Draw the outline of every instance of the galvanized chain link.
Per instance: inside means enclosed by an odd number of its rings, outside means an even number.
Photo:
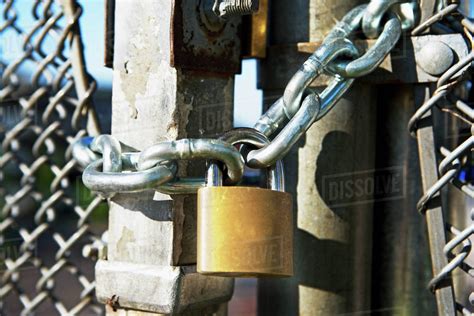
[[[403,9],[403,14],[396,14],[392,1],[373,1],[367,5],[360,5],[349,12],[333,29],[321,45],[304,64],[289,82],[282,97],[257,121],[254,128],[266,136],[270,136],[288,120],[280,133],[267,145],[249,152],[245,164],[254,168],[266,168],[273,165],[283,158],[290,149],[314,122],[322,118],[350,88],[355,78],[371,73],[391,51],[401,36],[402,25],[412,27],[416,18],[418,10],[417,2],[409,1],[410,10]],[[104,195],[109,195],[115,192],[126,192],[152,189],[165,193],[194,193],[205,184],[205,179],[173,179],[171,172],[163,169],[153,170],[159,161],[202,158],[207,159],[230,160],[235,153],[229,149],[221,154],[221,148],[212,144],[215,140],[184,140],[176,141],[183,142],[184,147],[161,143],[141,153],[127,153],[122,155],[123,163],[130,167],[127,174],[101,171],[102,162],[93,162],[85,171],[83,177],[85,184],[91,189]],[[350,39],[356,31],[364,27],[364,19],[375,20],[364,31],[378,32],[380,20],[387,17],[383,30],[375,44],[361,56],[357,48]],[[87,166],[91,159],[98,156],[89,146],[95,142],[82,140],[77,143],[76,159],[83,160],[82,165]],[[305,95],[308,86],[323,72],[332,75],[333,79],[325,90],[320,94],[312,93]],[[233,168],[226,162],[228,175],[234,183],[238,182],[243,172],[244,163]],[[148,157],[150,152],[154,152],[152,160],[147,163],[140,162]],[[196,145],[196,150],[189,150],[184,143]],[[383,9],[372,12],[371,7],[382,5]],[[209,152],[199,152],[204,147],[210,148]],[[406,1],[397,1],[397,5],[404,5]],[[155,150],[162,147],[169,147],[164,151]],[[138,158],[138,162],[130,161]]]
[[[71,59],[72,44],[79,35],[78,23],[82,10],[74,1],[45,0],[41,1],[22,1],[6,0],[1,2],[0,35],[2,42],[0,58],[0,143],[0,177],[2,184],[0,191],[0,204],[2,220],[0,226],[0,246],[3,254],[0,291],[0,314],[30,315],[34,313],[72,315],[82,313],[89,314],[101,314],[104,310],[95,301],[94,291],[93,260],[76,257],[85,244],[101,238],[94,232],[104,229],[88,224],[89,219],[102,202],[99,196],[81,196],[87,191],[77,179],[76,161],[71,156],[72,145],[87,134],[86,127],[89,115],[93,116],[90,100],[96,86],[90,78],[83,94],[79,88],[73,73],[75,60]],[[64,7],[72,4],[73,15],[69,17]]]
[[[411,134],[415,137],[422,121],[428,113],[439,111],[458,121],[462,128],[469,130],[469,136],[454,135],[460,140],[452,150],[448,150],[446,144],[431,144],[442,158],[438,166],[438,179],[431,187],[426,190],[416,206],[423,215],[430,211],[430,207],[442,193],[442,190],[449,186],[457,189],[471,199],[474,198],[474,188],[469,173],[472,173],[472,152],[474,148],[474,111],[459,94],[459,89],[467,84],[472,85],[470,74],[474,57],[472,32],[473,34],[472,22],[458,12],[458,2],[446,6],[425,22],[412,31],[412,35],[417,35],[438,23],[442,21],[442,26],[437,25],[437,30],[454,30],[464,27],[466,37],[470,44],[470,51],[468,55],[460,60],[440,76],[432,96],[421,105],[411,119],[408,127]],[[442,287],[445,280],[451,277],[454,271],[463,271],[474,278],[473,269],[466,260],[470,254],[472,247],[470,239],[474,233],[474,214],[471,210],[471,217],[472,223],[463,229],[456,228],[444,221],[447,231],[453,238],[444,245],[434,245],[443,249],[442,254],[448,259],[448,263],[437,273],[429,283],[429,287],[433,292],[437,291]],[[468,301],[472,302],[473,292],[467,297],[461,297],[464,293],[455,293],[456,305],[460,313],[470,315],[473,307],[464,306],[463,302]],[[447,215],[462,210],[449,209]],[[448,19],[455,14],[458,19]],[[426,149],[420,148],[420,155]]]

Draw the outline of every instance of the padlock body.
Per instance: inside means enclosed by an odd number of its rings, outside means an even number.
[[[252,187],[207,187],[199,190],[198,195],[197,256],[197,269],[199,273],[221,276],[238,277],[293,276],[293,224],[292,197],[288,193]]]

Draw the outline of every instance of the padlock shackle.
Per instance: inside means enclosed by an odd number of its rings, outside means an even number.
[[[270,143],[269,142],[268,138],[260,132],[251,128],[236,128],[223,134],[219,139],[233,145],[240,144],[245,144],[254,146],[258,148],[261,148]],[[278,160],[275,164],[267,169],[267,186],[273,190],[276,191],[284,192],[285,188],[284,169],[282,161]],[[206,177],[207,186],[223,186],[223,173],[218,163],[214,162],[211,162],[207,170]]]

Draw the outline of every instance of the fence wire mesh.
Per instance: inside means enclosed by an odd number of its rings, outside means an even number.
[[[472,202],[474,197],[474,170],[472,165],[474,142],[474,112],[471,106],[473,97],[472,88],[472,63],[474,59],[473,44],[474,28],[472,22],[457,11],[459,4],[453,3],[427,21],[418,31],[431,27],[434,32],[447,33],[464,33],[470,48],[468,55],[459,61],[440,76],[432,93],[423,103],[411,119],[409,125],[409,129],[413,136],[418,137],[421,171],[425,188],[423,197],[418,201],[417,209],[427,217],[428,230],[434,275],[428,286],[437,295],[439,314],[449,309],[447,305],[454,299],[454,307],[459,313],[471,315],[473,311],[474,295],[472,284],[473,270],[471,252],[474,230],[474,211]],[[470,216],[465,215],[468,208],[472,208]],[[458,225],[453,225],[453,220]],[[420,132],[424,129],[429,131]]]
[[[97,129],[97,124],[91,103],[91,97],[95,89],[95,83],[87,74],[83,63],[79,24],[82,11],[74,0],[38,0],[34,1],[2,0],[0,4],[0,144],[0,205],[1,213],[0,236],[1,264],[0,315],[34,314],[49,315],[101,314],[103,309],[94,301],[93,252],[85,246],[99,239],[104,227],[88,224],[91,217],[106,213],[106,204],[98,197],[84,189],[76,163],[71,156],[71,143]]]

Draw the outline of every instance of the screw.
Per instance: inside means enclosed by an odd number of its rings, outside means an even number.
[[[446,44],[442,42],[438,41],[434,41],[427,44],[419,51],[417,58],[417,62],[420,67],[427,73],[431,75],[436,76],[443,74],[454,62],[454,54],[451,48]]]
[[[213,9],[217,9],[218,16],[222,18],[226,18],[230,16],[242,15],[246,15],[254,13],[258,11],[259,7],[259,0],[217,0]]]
[[[234,16],[251,14],[257,12],[259,8],[259,0],[202,0],[199,10],[199,15],[202,22],[209,31],[214,32],[219,32],[224,28],[227,18]]]

